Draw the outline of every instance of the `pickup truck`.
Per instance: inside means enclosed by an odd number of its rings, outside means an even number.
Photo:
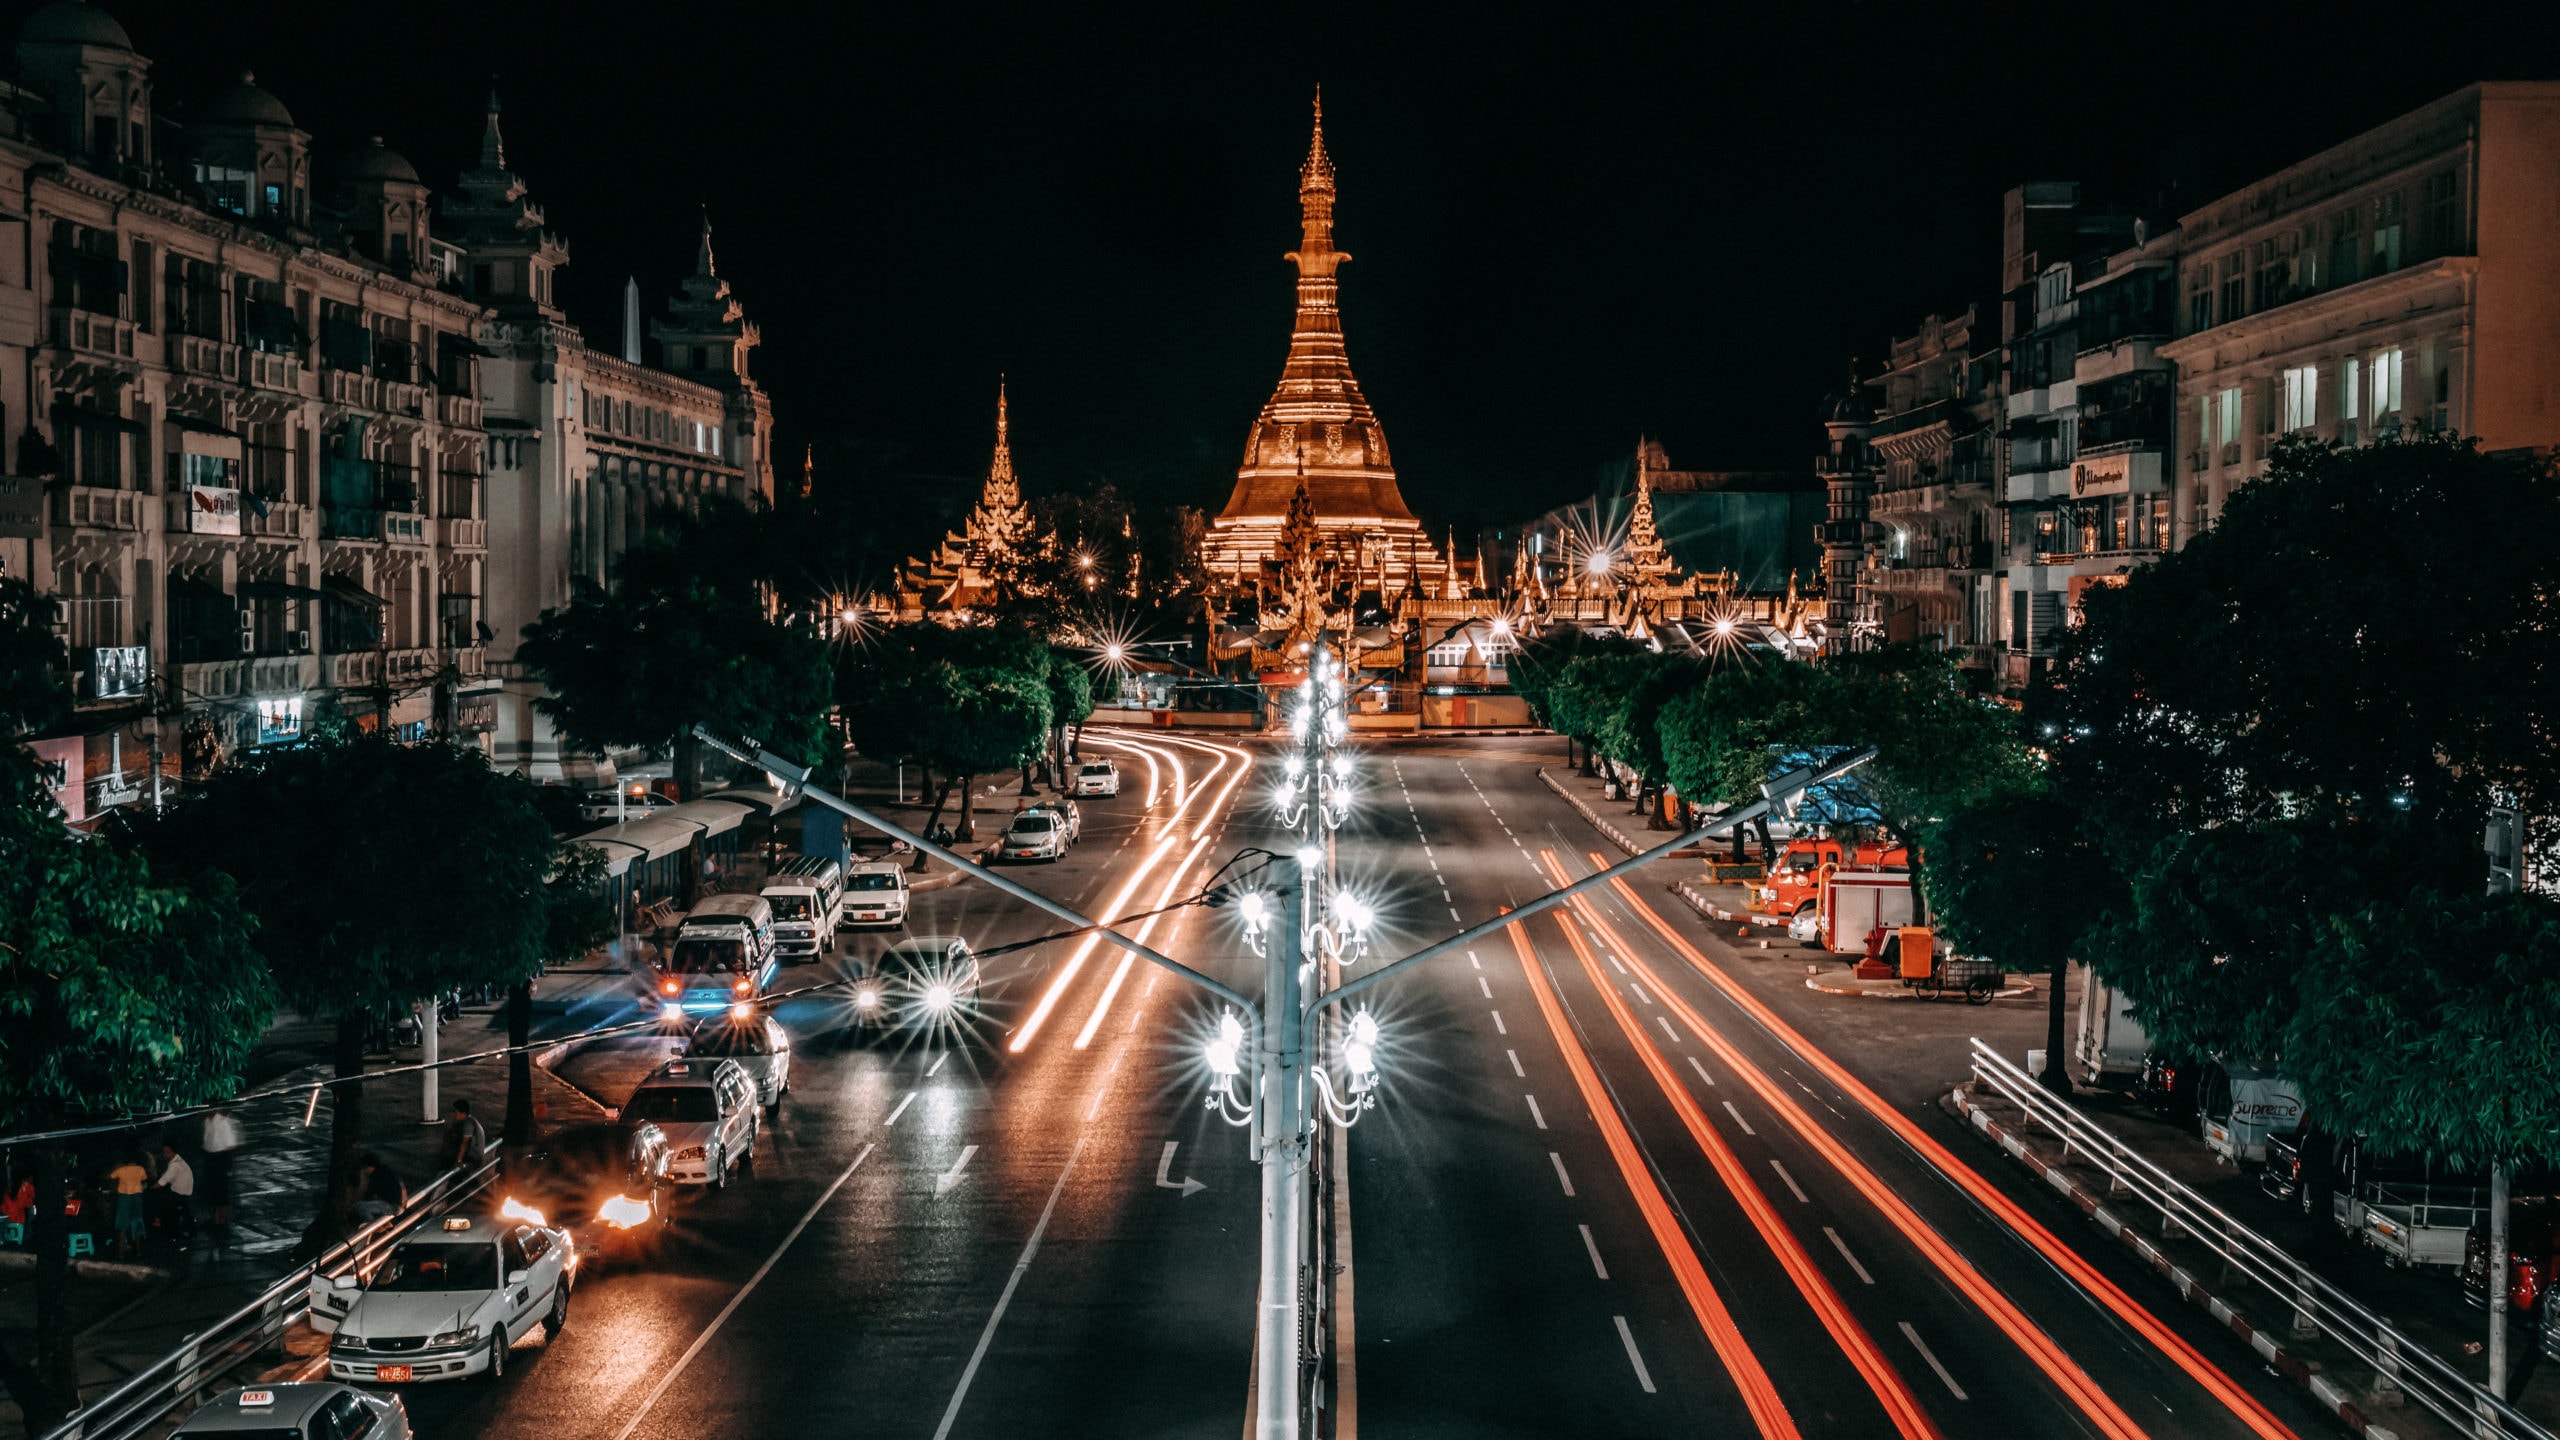
[[[2339,1138],[2304,1130],[2290,1136],[2271,1137],[2262,1185],[2273,1198],[2298,1201],[2307,1213],[2318,1209],[2318,1197],[2325,1194],[2332,1220],[2341,1231],[2379,1250],[2393,1266],[2463,1267],[2473,1226],[2485,1226],[2488,1196],[2483,1176],[2452,1170],[2427,1158],[2373,1155],[2362,1136]]]

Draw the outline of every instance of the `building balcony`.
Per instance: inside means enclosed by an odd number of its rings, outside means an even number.
[[[445,547],[454,550],[482,551],[486,549],[486,520],[470,518],[448,518],[440,521]]]
[[[249,537],[295,540],[302,539],[310,533],[310,513],[308,507],[287,502],[270,500],[262,511],[250,504],[244,504],[242,519],[242,533]]]
[[[312,687],[319,669],[315,657],[304,655],[253,656],[180,665],[177,671],[184,701],[247,699],[296,695]]]
[[[358,689],[386,684],[405,685],[430,681],[451,664],[465,677],[480,675],[485,669],[484,653],[476,647],[456,652],[439,647],[406,647],[383,650],[348,651],[318,656],[322,683],[340,689]]]
[[[237,383],[242,379],[243,352],[241,347],[210,338],[184,334],[171,334],[165,339],[165,357],[170,369],[186,374]]]
[[[133,531],[141,529],[148,497],[136,491],[74,485],[56,493],[53,498],[53,524],[81,528]]]
[[[49,339],[52,346],[81,355],[130,363],[134,360],[136,327],[132,323],[111,316],[57,307],[50,316]]]
[[[461,428],[478,429],[483,427],[483,414],[481,402],[474,397],[466,395],[439,394],[435,400],[435,418],[444,425]]]
[[[323,398],[331,402],[355,408],[422,418],[428,411],[427,391],[419,385],[383,379],[360,371],[340,369],[324,369]]]
[[[425,517],[410,512],[366,507],[333,506],[322,509],[322,537],[327,540],[422,545],[431,543]]]
[[[246,355],[246,381],[253,387],[299,393],[302,364],[295,356],[250,350]]]

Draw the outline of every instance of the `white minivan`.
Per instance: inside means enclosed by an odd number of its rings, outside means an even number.
[[[824,856],[794,856],[772,871],[761,890],[761,897],[771,906],[777,950],[786,960],[813,958],[823,951],[833,951],[836,930],[841,922],[844,893],[842,872],[837,862]]]

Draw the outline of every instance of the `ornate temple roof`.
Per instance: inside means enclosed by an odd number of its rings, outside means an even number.
[[[1250,431],[1235,490],[1217,520],[1275,522],[1286,516],[1302,478],[1317,516],[1326,527],[1419,528],[1399,490],[1382,430],[1348,363],[1337,301],[1339,267],[1352,257],[1334,248],[1332,216],[1337,174],[1325,146],[1319,91],[1310,148],[1301,170],[1302,240],[1288,256],[1298,270],[1296,320],[1281,380]]]

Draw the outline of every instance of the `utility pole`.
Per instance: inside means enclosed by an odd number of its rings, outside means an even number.
[[[1257,1340],[1256,1440],[1297,1440],[1300,1431],[1301,1233],[1309,1144],[1305,1110],[1306,1058],[1300,997],[1314,894],[1296,856],[1272,861],[1269,890],[1274,921],[1267,951],[1260,1065],[1257,1146],[1262,1179],[1260,1299]]]
[[[2509,1188],[2512,1168],[2503,1154],[2492,1158],[2490,1177],[2488,1308],[2489,1392],[2500,1400],[2507,1399],[2509,1302],[2511,1253]],[[2523,819],[2511,796],[2494,794],[2484,837],[2484,848],[2489,860],[2488,893],[2492,896],[2520,893],[2522,880]]]

